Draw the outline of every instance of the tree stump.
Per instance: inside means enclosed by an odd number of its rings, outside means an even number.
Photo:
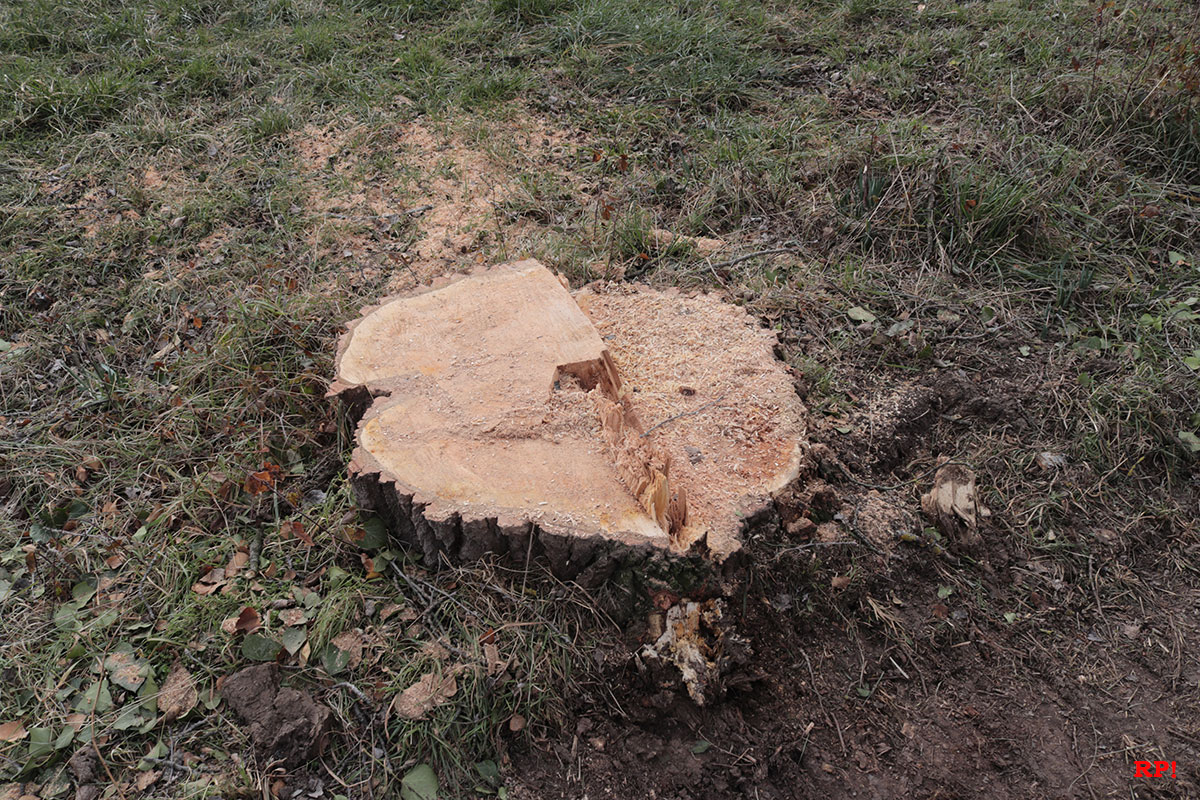
[[[488,553],[506,554],[518,563],[543,558],[557,575],[594,586],[624,563],[686,564],[721,570],[737,560],[746,524],[773,512],[772,495],[797,477],[804,452],[805,415],[787,368],[774,357],[775,336],[757,326],[745,312],[710,295],[660,291],[625,284],[587,287],[574,294],[538,261],[526,260],[483,269],[368,308],[340,340],[332,393],[358,426],[350,473],[360,503],[382,515],[398,539],[422,551],[426,559],[474,560]]]

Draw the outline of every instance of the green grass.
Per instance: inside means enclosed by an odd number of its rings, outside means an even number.
[[[361,762],[357,742],[337,741],[334,758],[354,780],[374,770],[391,786],[414,764],[430,762],[448,782],[475,781],[474,766],[528,740],[505,726],[518,713],[540,734],[551,730],[588,671],[580,597],[554,585],[480,570],[365,580],[359,549],[340,535],[358,525],[343,471],[349,448],[323,395],[339,325],[383,290],[389,272],[364,277],[340,261],[338,237],[373,229],[331,226],[307,204],[311,185],[290,137],[310,125],[359,126],[360,172],[322,177],[344,189],[414,170],[392,143],[395,123],[427,114],[515,164],[517,186],[496,217],[534,221],[546,231],[536,254],[578,280],[600,261],[651,283],[725,288],[780,332],[787,358],[805,373],[814,410],[833,417],[853,407],[863,390],[948,364],[996,380],[1042,380],[1035,438],[1090,466],[1106,508],[1137,514],[1135,496],[1178,515],[1169,496],[1196,468],[1189,435],[1200,435],[1200,374],[1188,361],[1200,347],[1200,41],[1194,9],[1178,1],[1114,6],[1040,0],[917,4],[860,0],[783,3],[477,0],[193,0],[184,3],[39,0],[0,7],[0,635],[5,640],[0,718],[48,727],[57,741],[100,673],[98,659],[128,643],[161,683],[179,658],[205,691],[248,660],[220,624],[244,605],[319,598],[307,629],[313,657],[293,678],[319,691],[344,678],[384,703],[424,672],[479,658],[480,638],[497,628],[515,661],[505,682],[471,672],[460,678],[459,698],[426,720],[371,729],[382,755]],[[716,271],[684,246],[657,253],[647,239],[651,227],[726,238],[737,254],[788,244],[795,257],[756,258]],[[171,728],[116,725],[135,698],[115,689],[114,705],[93,726],[110,737],[107,765],[126,772]],[[552,170],[526,159],[504,131],[524,116],[579,134]],[[330,677],[320,657],[334,635],[358,627],[386,636],[390,645],[369,667]],[[59,749],[0,744],[0,778],[49,779],[85,734],[74,733]],[[259,552],[259,573],[206,597],[191,590],[208,567],[226,564],[238,546]],[[873,348],[844,313],[867,306],[883,332],[902,317],[919,322],[920,340],[897,335]],[[226,754],[230,727],[216,719],[189,732],[188,747]],[[1014,516],[1038,521],[1027,534],[1037,542],[1062,521],[1033,500],[1015,500]],[[418,625],[381,620],[378,609],[392,601],[421,612],[451,591]],[[265,464],[280,465],[277,491],[254,495],[244,481]],[[355,700],[346,693],[321,695],[353,726]],[[217,773],[172,790],[198,796],[218,791]],[[439,639],[457,648],[450,663],[418,654]],[[981,454],[1008,448],[1001,431],[972,440]],[[318,540],[312,548],[279,532],[299,520]],[[220,777],[258,786],[253,766]],[[413,240],[413,223],[400,221],[388,241]],[[80,584],[103,586],[82,605],[71,596]],[[997,471],[996,480],[1020,481],[1014,465]]]

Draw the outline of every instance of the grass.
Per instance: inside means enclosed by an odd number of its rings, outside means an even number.
[[[1071,505],[1099,496],[1108,515],[1178,517],[1200,445],[1200,375],[1190,360],[1200,348],[1200,40],[1195,9],[1177,1],[1104,5],[1042,0],[916,4],[854,0],[810,4],[540,0],[73,1],[9,4],[0,10],[0,590],[3,605],[0,722],[23,720],[38,736],[0,745],[0,776],[50,782],[85,737],[104,737],[107,767],[131,777],[147,751],[184,733],[157,722],[146,699],[110,686],[112,708],[97,708],[105,655],[127,644],[160,686],[176,660],[188,666],[207,698],[217,679],[250,661],[221,623],[247,605],[304,607],[310,658],[292,678],[319,691],[351,729],[364,707],[337,683],[346,678],[383,705],[423,673],[469,662],[456,700],[425,720],[371,728],[373,751],[339,739],[334,758],[343,779],[393,785],[412,765],[428,762],[450,784],[481,779],[475,766],[552,729],[587,678],[586,600],[568,588],[479,569],[423,574],[402,555],[356,546],[354,505],[342,471],[349,449],[323,396],[339,325],[382,291],[393,269],[347,269],[341,242],[374,229],[340,227],[310,202],[319,179],[305,172],[292,137],[310,125],[358,126],[364,159],[352,173],[327,170],[346,190],[413,169],[390,144],[396,121],[429,116],[512,159],[519,187],[496,216],[534,221],[545,233],[530,250],[579,280],[600,260],[650,283],[725,288],[780,332],[787,358],[808,377],[810,406],[835,421],[854,410],[863,389],[951,364],[992,381],[1041,381],[1031,440],[1089,466],[1093,480],[1049,505],[1014,488],[1023,479],[1001,431],[975,432],[962,445],[988,462],[997,508],[1011,503],[1012,534],[1060,551]],[[787,245],[794,256],[754,259],[716,271],[683,246],[656,253],[647,236],[653,227],[724,238],[742,252]],[[550,172],[520,158],[505,132],[524,116],[580,134]],[[226,763],[235,724],[197,711],[178,744]],[[169,778],[177,794],[198,797],[263,780],[253,764]],[[322,656],[338,633],[359,630],[371,654],[362,665],[332,676]],[[209,596],[192,589],[209,567],[225,565],[241,547],[258,566]],[[845,315],[855,305],[872,311],[879,334],[908,319],[918,326],[873,345]],[[503,679],[477,671],[490,629],[514,660]],[[362,558],[401,565],[413,583],[385,569],[370,579]],[[270,491],[257,493],[248,476],[275,464]],[[402,220],[386,236],[411,245],[420,237]],[[419,621],[380,616],[389,603],[421,613]],[[278,614],[264,616],[268,636],[283,635]],[[454,647],[449,658],[428,655],[431,641]],[[295,521],[316,541],[280,534]]]

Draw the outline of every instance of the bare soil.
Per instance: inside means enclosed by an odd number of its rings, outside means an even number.
[[[995,395],[960,377],[936,373],[910,386],[876,391],[877,426],[857,437],[817,431],[815,472],[808,485],[780,502],[787,527],[758,536],[751,544],[753,566],[743,594],[730,603],[756,655],[749,666],[727,678],[727,698],[713,707],[699,708],[678,691],[663,691],[639,672],[636,659],[610,656],[613,703],[582,703],[566,733],[518,756],[513,797],[804,798],[1021,798],[1192,797],[1198,790],[1193,765],[1200,754],[1197,706],[1200,671],[1190,650],[1197,634],[1193,611],[1198,597],[1194,571],[1175,560],[1196,551],[1195,531],[1144,521],[1126,530],[1099,532],[1097,552],[1081,565],[1065,563],[1017,543],[995,522],[984,523],[982,550],[970,555],[897,539],[921,511],[912,485],[894,486],[897,474],[917,477],[920,490],[932,482],[925,467],[937,453],[951,450],[960,427],[945,420],[961,414],[977,425],[994,427],[1009,419],[997,409],[1036,410],[1036,397],[1014,393]],[[1177,778],[1134,778],[1136,760],[1177,761]],[[631,653],[645,634],[639,622],[626,631]],[[1087,518],[1076,522],[1090,536]]]

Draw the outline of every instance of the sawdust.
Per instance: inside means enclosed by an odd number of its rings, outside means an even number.
[[[386,277],[386,290],[393,293],[407,290],[442,275],[456,273],[493,260],[492,251],[519,252],[536,234],[537,223],[527,218],[512,219],[497,213],[496,208],[514,195],[513,167],[466,138],[462,132],[450,132],[422,122],[410,122],[379,133],[359,127],[309,126],[291,136],[308,188],[307,209],[318,216],[306,239],[311,246],[371,278]],[[509,142],[523,154],[546,156],[566,141],[566,135],[531,120],[489,132],[495,140]],[[381,154],[394,155],[395,169],[376,169],[366,161]]]
[[[614,283],[582,291],[575,296],[605,341],[650,444],[671,456],[670,481],[686,492],[689,522],[680,536],[681,547],[705,537],[712,552],[725,555],[737,548],[738,520],[747,507],[789,482],[796,473],[805,432],[804,411],[787,372],[773,355],[774,335],[758,327],[743,310],[709,294],[688,295]]]

